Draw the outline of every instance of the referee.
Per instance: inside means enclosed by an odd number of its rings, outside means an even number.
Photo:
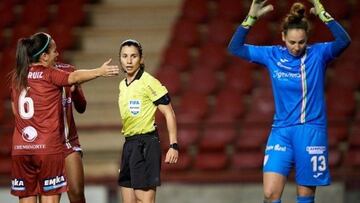
[[[120,63],[126,76],[119,84],[119,98],[118,102],[123,125],[122,133],[125,137],[125,142],[123,148],[121,164],[121,169],[119,174],[118,183],[121,188],[122,199],[124,203],[134,203],[138,202],[147,203],[155,203],[156,187],[161,185],[160,177],[161,163],[161,150],[159,136],[155,124],[155,113],[157,109],[165,116],[169,135],[170,145],[165,159],[165,163],[173,164],[177,162],[178,158],[177,131],[175,115],[170,102],[171,101],[167,90],[159,81],[144,70],[144,61],[141,44],[135,40],[129,39],[121,43],[119,53]]]

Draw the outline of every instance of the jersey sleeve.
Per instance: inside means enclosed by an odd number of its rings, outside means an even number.
[[[246,37],[249,31],[249,29],[242,27],[244,26],[239,26],[233,36],[228,46],[228,51],[232,54],[248,61],[256,63],[263,65],[266,65],[268,59],[272,49],[272,46],[259,46],[247,44],[245,44]]]
[[[166,94],[168,93],[168,91],[165,86],[162,85],[159,80],[155,79],[157,78],[150,77],[146,85],[145,86],[145,90],[146,94],[150,99],[150,100],[154,102],[155,101],[162,97]]]
[[[71,85],[68,82],[68,78],[70,74],[70,73],[65,71],[54,68],[49,68],[48,77],[49,81],[54,84],[61,87],[62,86],[66,86]]]

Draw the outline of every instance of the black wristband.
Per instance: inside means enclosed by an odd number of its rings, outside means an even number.
[[[177,143],[172,143],[174,144],[170,144],[169,147],[170,148],[174,149],[178,151],[179,149],[179,147]]]

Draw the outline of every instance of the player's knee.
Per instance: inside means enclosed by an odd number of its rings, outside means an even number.
[[[281,195],[282,194],[274,191],[275,190],[269,189],[265,189],[264,192],[264,202],[275,203],[281,202],[280,201]]]
[[[297,196],[297,203],[314,203],[315,198],[313,197],[315,196]]]

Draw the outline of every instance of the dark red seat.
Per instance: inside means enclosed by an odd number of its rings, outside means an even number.
[[[357,66],[356,61],[341,60],[336,62],[335,66],[332,71],[333,71],[332,77],[329,78],[328,86],[348,89],[357,90],[360,84],[360,79],[359,74],[355,74],[357,73]]]
[[[347,122],[330,122],[328,125],[328,134],[329,146],[331,147],[335,147],[342,141],[346,140],[348,136],[349,132],[349,127]]]
[[[203,95],[193,91],[188,91],[182,95],[179,106],[180,107],[176,109],[176,114],[177,120],[179,124],[194,124],[202,121],[208,113],[209,109],[208,100],[206,95]]]
[[[257,150],[263,149],[266,145],[266,141],[269,134],[270,134],[270,130],[271,126],[269,125],[244,125],[240,132],[239,136],[236,139],[235,144],[235,148],[240,151]]]
[[[326,100],[327,104],[328,120],[331,121],[342,121],[344,122],[351,118],[355,113],[355,112],[356,103],[355,94],[352,89],[348,89],[339,87],[330,87],[326,92]]]
[[[27,1],[23,7],[20,19],[22,23],[27,24],[29,24],[34,27],[37,28],[47,25],[50,20],[50,15],[49,10],[50,4],[49,0],[30,0],[32,1]]]
[[[207,0],[185,0],[183,3],[181,11],[182,18],[187,19],[194,22],[199,23],[203,23],[207,21],[208,19],[208,12],[209,14],[208,8],[208,4]]]
[[[331,168],[335,168],[340,166],[342,161],[342,156],[340,151],[335,149],[334,150],[330,150],[329,153],[329,165]]]
[[[229,89],[225,89],[221,90],[216,96],[215,99],[214,110],[213,114],[221,116],[220,115],[220,114],[225,117],[228,116],[231,118],[233,118],[237,119],[243,117],[245,112],[246,107],[244,103],[244,97],[240,94],[236,90],[228,88]]]
[[[181,44],[185,46],[190,47],[198,46],[201,42],[200,35],[197,24],[196,23],[189,20],[183,19],[179,19],[177,23],[175,25],[172,31],[172,43],[179,44]]]
[[[181,92],[181,79],[180,74],[177,70],[173,69],[160,69],[158,73],[157,74],[157,79],[166,87],[169,92],[170,96],[177,95]]]
[[[175,44],[173,44],[173,45],[167,48],[163,56],[163,61],[162,66],[166,67],[170,67],[174,68],[179,71],[184,71],[190,69],[191,65],[191,63],[189,53],[189,49],[186,47],[181,45]]]
[[[254,90],[253,91],[251,101],[251,105],[249,109],[249,110],[245,116],[245,122],[251,124],[258,124],[256,123],[263,124],[271,124],[272,120],[273,120],[274,110],[274,105],[272,93],[271,88],[259,88]]]
[[[60,1],[58,5],[56,14],[52,23],[56,23],[65,24],[70,27],[79,26],[84,25],[86,22],[86,14],[84,10],[84,6],[87,2],[83,0],[73,0],[71,1]]]
[[[355,122],[353,125],[349,136],[348,143],[349,148],[355,148],[360,149],[360,122]]]
[[[360,166],[360,149],[358,148],[356,149],[352,149],[348,150],[345,156],[344,163],[347,167],[353,168],[357,168],[357,170]]]
[[[53,23],[49,26],[48,27],[48,31],[49,33],[55,41],[57,46],[58,51],[62,51],[74,48],[76,43],[75,37],[73,35],[73,29],[72,27],[65,24],[57,23]]]
[[[199,55],[196,62],[196,68],[207,69],[218,70],[222,69],[227,61],[227,52],[224,46],[222,46],[218,44],[211,43],[207,43],[202,46],[201,46],[199,51]]]
[[[22,24],[16,24],[12,29],[12,33],[10,43],[10,47],[16,48],[18,40],[21,38],[25,37],[29,37],[35,33],[37,29],[31,25],[27,24],[26,24],[20,23]]]
[[[220,20],[217,19],[209,23],[208,27],[207,38],[206,38],[208,42],[218,44],[224,46],[224,47],[228,45],[234,32],[234,25],[231,23],[226,21]]]
[[[202,135],[200,139],[198,147],[200,151],[225,151],[226,147],[231,144],[234,140],[236,135],[236,132],[234,128],[231,128],[223,126],[207,126],[204,130]]]
[[[194,168],[198,170],[204,171],[208,171],[208,170],[212,171],[216,171],[223,170],[227,168],[229,163],[229,159],[227,155],[225,153],[213,152],[204,152],[196,155],[194,164]]]
[[[243,7],[243,3],[242,1],[234,0],[220,0],[218,1],[217,10],[217,17],[226,20],[224,21],[236,22],[236,23],[241,21],[241,20],[245,18],[246,14],[244,11]]]
[[[215,71],[211,69],[199,68],[193,69],[194,70],[189,73],[189,80],[188,80],[186,89],[197,92],[204,95],[208,95],[213,93],[217,90],[219,83],[217,77],[217,75]]]
[[[260,20],[250,29],[249,34],[248,34],[246,39],[246,43],[252,44],[256,44],[260,45],[269,44],[272,38],[271,33],[269,27],[269,22]]]
[[[249,169],[252,170],[261,169],[263,164],[264,155],[262,151],[240,151],[242,152],[237,152],[234,154],[233,154],[231,159],[232,161],[232,168],[236,169],[237,170]]]
[[[249,94],[253,88],[254,86],[253,69],[253,65],[247,62],[242,63],[244,64],[230,64],[225,71],[225,75],[224,86],[227,89],[232,89],[236,90],[237,93],[242,94]]]
[[[15,13],[14,10],[15,7],[14,6],[15,4],[13,0],[2,0],[0,3],[0,28],[4,28],[13,25],[16,19]]]

